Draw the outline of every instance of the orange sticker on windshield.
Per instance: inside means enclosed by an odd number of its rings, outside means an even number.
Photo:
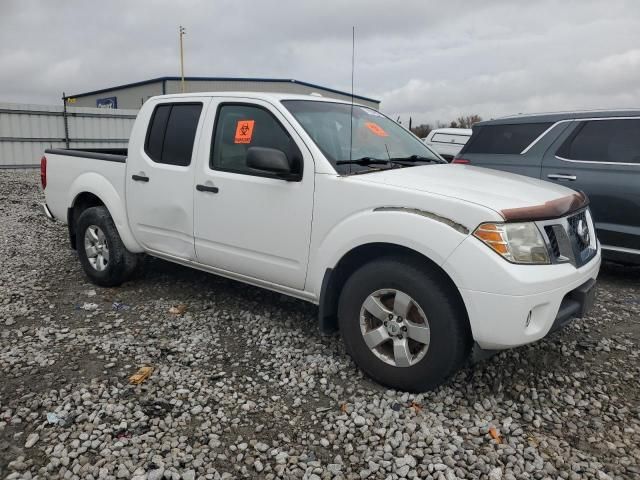
[[[388,133],[381,127],[377,124],[373,122],[366,122],[365,125],[371,132],[378,136],[384,137],[388,136]]]
[[[235,144],[249,144],[251,141],[255,120],[241,120],[237,122],[237,123],[234,141]]]

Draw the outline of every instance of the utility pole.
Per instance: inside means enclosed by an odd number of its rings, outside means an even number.
[[[184,68],[184,64],[183,41],[183,37],[186,33],[185,27],[179,25],[180,54],[180,58],[181,78],[181,89],[182,93],[185,93],[185,89]]]
[[[68,124],[67,105],[67,100],[65,92],[63,92],[63,97],[62,95],[63,103],[63,117],[64,131],[65,137],[64,139],[66,148],[69,149],[69,128]]]

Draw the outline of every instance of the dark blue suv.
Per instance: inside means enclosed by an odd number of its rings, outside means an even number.
[[[627,264],[640,264],[640,110],[625,110],[621,111],[574,112],[532,115],[521,115],[482,122],[473,126],[472,136],[452,163],[462,163],[502,170],[555,182],[586,193],[591,201],[590,206],[605,258]]]

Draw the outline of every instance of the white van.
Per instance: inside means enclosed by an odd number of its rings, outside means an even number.
[[[447,160],[450,161],[457,155],[469,139],[472,133],[472,129],[452,128],[433,129],[428,135],[428,136],[422,139],[429,147],[437,152],[441,156]]]

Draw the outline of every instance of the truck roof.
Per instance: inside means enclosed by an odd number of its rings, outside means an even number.
[[[279,102],[283,100],[302,100],[317,101],[347,104],[351,105],[351,102],[324,96],[320,93],[314,94],[297,94],[250,91],[217,91],[215,92],[198,92],[190,93],[170,94],[150,97],[154,99],[168,99],[198,97],[237,97]],[[354,105],[371,108],[359,103],[354,101]]]
[[[472,129],[458,128],[436,128],[438,129],[434,129],[430,132],[437,133],[439,133],[457,135],[471,135],[472,133]]]
[[[542,123],[549,122],[554,123],[558,121],[572,119],[604,118],[619,117],[640,117],[640,109],[611,109],[609,110],[588,110],[527,114],[520,114],[479,122],[475,125],[481,126],[486,125],[513,124],[524,123]]]

